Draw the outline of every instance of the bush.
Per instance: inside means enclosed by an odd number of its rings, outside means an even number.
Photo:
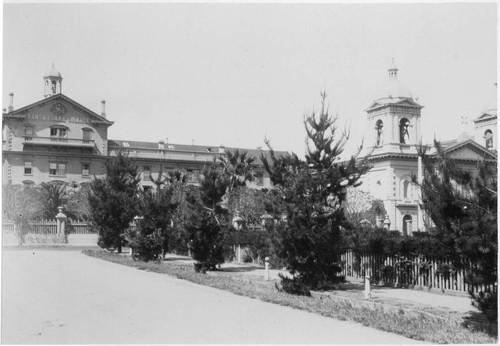
[[[138,259],[145,262],[156,259],[160,259],[162,255],[163,251],[162,247],[163,243],[163,238],[156,232],[138,227],[138,229],[131,229],[127,230],[126,235],[130,248],[132,248],[133,256],[134,259]]]
[[[477,293],[469,292],[474,301],[473,304],[475,306],[485,315],[490,322],[497,323],[498,319],[498,299],[497,292],[495,289],[493,292],[489,291],[481,291]]]
[[[291,279],[280,274],[279,275],[281,282],[281,288],[276,286],[279,291],[283,291],[290,294],[298,295],[311,296],[310,290],[310,286],[305,282],[299,278],[295,277]]]

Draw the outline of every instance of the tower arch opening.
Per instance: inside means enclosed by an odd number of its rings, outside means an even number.
[[[410,140],[409,136],[409,132],[410,122],[407,118],[402,118],[399,123],[399,127],[400,141],[401,144],[409,144],[409,140]]]

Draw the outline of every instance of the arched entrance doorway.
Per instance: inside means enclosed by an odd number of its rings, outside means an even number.
[[[412,216],[410,215],[405,215],[403,218],[403,235],[407,236],[412,234]]]

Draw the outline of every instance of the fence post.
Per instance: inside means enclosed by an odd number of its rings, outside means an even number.
[[[63,211],[63,207],[62,206],[58,207],[59,211],[60,212],[56,215],[57,223],[57,235],[58,239],[62,242],[66,242],[65,239],[65,226],[67,218],[66,215],[61,211]]]
[[[371,276],[367,275],[365,277],[365,288],[364,295],[365,299],[369,299],[371,298],[370,283],[370,277]]]

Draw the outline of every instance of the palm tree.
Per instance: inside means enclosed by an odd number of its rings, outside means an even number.
[[[224,175],[228,176],[229,182],[229,191],[237,187],[246,185],[246,181],[253,181],[256,175],[255,170],[255,157],[248,155],[248,152],[244,151],[240,152],[237,148],[234,152],[228,151],[225,156],[220,156],[218,161]]]

